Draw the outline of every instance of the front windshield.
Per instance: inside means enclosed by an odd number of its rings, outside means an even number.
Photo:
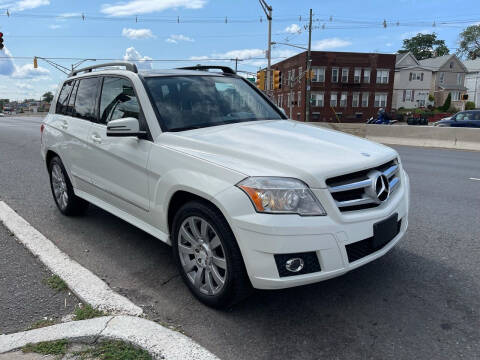
[[[276,120],[282,118],[278,111],[262,97],[243,80],[238,78],[219,76],[205,76],[196,75],[192,76],[173,76],[149,77],[145,78],[146,83],[164,126],[167,131],[177,131],[240,122],[272,119]]]

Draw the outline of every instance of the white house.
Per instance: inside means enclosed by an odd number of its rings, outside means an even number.
[[[396,109],[402,108],[411,108],[424,107],[430,104],[428,100],[430,92],[432,80],[432,71],[429,69],[421,65],[414,55],[409,52],[404,54],[397,54],[396,57],[394,84],[392,107]]]
[[[467,69],[467,73],[465,76],[465,86],[467,89],[468,101],[473,101],[478,109],[480,106],[480,59],[475,59],[477,60],[472,60],[464,61],[464,64]]]

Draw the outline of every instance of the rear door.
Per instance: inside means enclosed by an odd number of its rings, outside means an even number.
[[[109,121],[129,117],[133,117],[139,119],[141,130],[148,131],[144,116],[139,104],[134,87],[129,79],[122,77],[109,76],[103,78],[103,84],[98,104],[99,108],[97,123],[91,125],[89,139],[90,145],[94,150],[92,156],[96,161],[89,161],[89,171],[92,175],[95,188],[96,196],[104,201],[141,219],[146,220],[150,206],[148,186],[147,167],[148,157],[153,143],[148,140],[140,139],[136,137],[106,137],[106,126]]]
[[[84,190],[86,185],[80,180],[87,177],[85,170],[85,164],[88,153],[88,143],[87,141],[90,130],[90,121],[77,117],[75,110],[75,104],[77,97],[77,90],[80,80],[74,80],[66,82],[62,88],[56,107],[56,115],[55,120],[52,124],[58,131],[58,137],[56,141],[59,145],[58,152],[69,173],[74,188]],[[91,91],[98,91],[94,87]]]

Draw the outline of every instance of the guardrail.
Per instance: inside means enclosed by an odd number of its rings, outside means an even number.
[[[472,128],[463,128],[420,126],[394,125],[374,125],[358,124],[336,123],[312,123],[313,125],[325,127],[366,138],[370,140],[386,144],[415,146],[426,147],[434,147],[467,150],[475,150],[480,151],[480,129]]]

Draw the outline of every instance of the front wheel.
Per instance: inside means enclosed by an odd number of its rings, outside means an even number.
[[[248,296],[251,288],[240,251],[230,227],[222,215],[217,209],[205,203],[195,201],[185,204],[176,214],[173,222],[172,243],[175,261],[185,283],[196,297],[206,305],[217,308],[223,308],[235,304]]]
[[[78,197],[74,194],[73,187],[63,164],[59,157],[54,157],[50,162],[48,168],[49,168],[50,182],[53,197],[58,208],[63,214],[69,216],[83,214],[87,209],[90,203]]]

